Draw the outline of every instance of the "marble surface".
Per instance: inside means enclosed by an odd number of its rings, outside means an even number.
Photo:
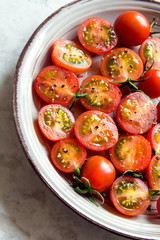
[[[116,235],[94,225],[82,218],[71,210],[56,197],[38,177],[28,161],[19,141],[15,127],[12,111],[12,87],[16,64],[20,54],[24,46],[32,33],[45,18],[57,9],[63,5],[71,1],[68,0],[0,0],[0,14],[1,18],[0,25],[0,110],[0,240],[25,240],[29,239],[34,240],[60,240],[64,239],[68,240],[109,239],[124,240],[128,238]]]

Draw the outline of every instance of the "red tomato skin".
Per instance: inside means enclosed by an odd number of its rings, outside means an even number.
[[[58,141],[54,144],[50,152],[51,160],[54,165],[55,166],[60,170],[64,172],[69,173],[73,172],[76,168],[81,167],[84,162],[85,162],[87,154],[86,150],[78,140],[73,138],[66,138]],[[63,164],[59,162],[56,156],[56,152],[58,147],[62,147],[64,146],[66,147],[68,143],[70,143],[76,147],[80,152],[79,156],[78,154],[77,156],[77,160],[76,158],[72,158],[68,159],[66,160],[69,161],[69,166],[65,166],[65,163]],[[67,151],[66,155],[71,154],[72,157],[72,153],[69,152],[71,151],[68,146]]]
[[[152,153],[150,144],[148,140],[144,137],[140,135],[136,135],[124,134],[120,136],[118,142],[112,147],[109,150],[111,160],[115,167],[119,172],[124,172],[130,170],[134,171],[138,169],[138,171],[143,171],[149,164],[151,160],[151,157]],[[125,139],[129,138],[130,137],[132,138],[129,152],[131,155],[132,151],[136,154],[134,155],[129,156],[132,158],[128,158],[126,162],[125,163],[125,159],[118,159],[116,156],[115,151],[117,144],[120,140],[121,139],[125,138]],[[142,151],[143,153],[143,158],[141,155],[140,156],[138,151]],[[142,147],[142,150],[139,149],[138,146],[140,143]],[[137,146],[136,144],[137,142]]]
[[[156,182],[158,181],[155,181],[159,179],[159,177],[154,175],[155,167],[155,165],[159,163],[160,159],[160,154],[156,154],[158,155],[154,155],[151,160],[149,165],[148,166],[145,171],[145,175],[148,181],[149,186],[151,189],[158,190],[160,189],[160,181]],[[160,164],[159,165],[160,167]]]
[[[160,196],[157,201],[157,210],[160,215]]]
[[[75,73],[75,74],[79,74],[84,72],[88,70],[91,67],[92,63],[92,58],[89,52],[85,49],[79,44],[74,42],[74,41],[62,39],[58,39],[54,42],[51,54],[51,58],[53,63],[54,64],[61,67],[65,68]],[[81,50],[85,54],[87,63],[85,64],[73,64],[71,61],[71,63],[64,60],[62,55],[64,54],[66,50],[65,49],[66,44],[68,44],[77,48]]]
[[[117,142],[118,138],[118,130],[115,123],[111,117],[107,114],[100,111],[92,110],[88,111],[87,111],[81,114],[80,114],[75,123],[75,127],[74,128],[76,138],[80,141],[82,145],[88,149],[95,151],[101,151],[109,149],[112,146]],[[87,136],[83,136],[80,131],[81,127],[81,125],[88,115],[89,116],[92,115],[103,117],[106,119],[104,120],[108,131],[109,129],[112,133],[112,137],[110,141],[103,145],[94,144],[88,140],[88,134]],[[88,127],[89,129],[89,126]]]
[[[160,154],[160,144],[159,140],[157,143],[155,137],[156,137],[155,134],[160,132],[160,123],[158,124],[157,124],[151,128],[147,134],[147,138],[150,143],[151,146],[154,151],[156,151],[156,154]]]
[[[78,90],[79,88],[79,81],[76,75],[70,71],[66,69],[56,66],[47,66],[40,71],[34,81],[34,88],[37,93],[41,99],[50,104],[54,103],[55,104],[60,104],[63,106],[67,106],[73,101],[74,95]],[[56,97],[53,98],[48,96],[48,94],[46,94],[47,88],[49,88],[51,92],[53,87],[55,91],[56,89]],[[52,80],[51,77],[46,79],[45,75],[55,72],[53,71],[57,72],[57,76],[53,78],[56,80]],[[42,87],[46,84],[45,93],[43,92]],[[55,86],[57,85],[61,85],[61,87],[59,86]],[[62,85],[66,85],[63,88]]]
[[[143,72],[143,63],[141,59],[137,53],[132,50],[131,49],[122,47],[117,47],[119,48],[115,48],[103,55],[100,64],[100,69],[103,76],[107,77],[110,81],[114,83],[115,82],[118,86],[120,82],[121,83],[125,82],[129,77],[133,80],[135,81],[139,79]],[[113,65],[116,70],[110,71],[112,72],[108,71],[113,68]],[[133,65],[137,65],[136,66],[135,68],[131,67]],[[129,56],[126,59],[125,55]],[[114,66],[114,61],[116,61],[115,65]],[[109,69],[109,63],[111,68]],[[129,59],[132,57],[132,58],[130,61]],[[111,58],[112,55],[112,60],[111,62]],[[123,58],[122,56],[123,53]]]
[[[117,36],[115,32],[112,24],[106,20],[101,18],[95,17],[94,17],[86,19],[84,22],[83,21],[79,27],[78,32],[78,36],[79,40],[83,47],[87,49],[89,51],[96,54],[102,54],[114,48],[117,44],[118,40]],[[102,24],[106,25],[106,26],[111,28],[112,30],[112,35],[114,36],[113,41],[112,40],[110,44],[109,42],[109,46],[107,46],[99,39],[92,44],[92,45],[87,43],[87,42],[84,38],[84,31],[86,28],[88,24],[94,24],[97,26],[97,30],[94,31],[97,31],[93,34],[95,34],[95,37],[99,36],[99,32]]]
[[[55,141],[69,137],[72,137],[74,133],[74,129],[75,119],[73,115],[70,110],[69,110],[65,107],[62,106],[58,104],[48,104],[50,105],[46,105],[40,109],[38,116],[38,124],[41,131],[44,136],[48,139],[52,141]],[[51,109],[51,113],[53,110],[53,115],[55,115],[56,108],[57,109],[62,109],[68,116],[70,120],[70,128],[65,132],[58,130],[57,132],[55,128],[54,130],[54,127],[50,127],[46,125],[44,119],[44,115],[45,111],[49,110],[50,111]]]
[[[142,60],[143,64],[145,64],[147,60],[147,66],[149,69],[149,67],[153,64],[153,66],[154,67],[151,68],[160,69],[160,38],[153,37],[149,37],[151,38],[146,39],[141,45],[138,52],[139,52],[139,55]],[[149,54],[148,54],[147,50],[145,55],[145,51],[147,44],[150,48]],[[154,60],[154,64],[153,63],[153,59]]]
[[[91,185],[92,189],[93,189],[101,193],[108,189],[111,185],[115,179],[116,173],[115,169],[112,163],[107,159],[101,156],[91,156],[83,166],[81,170],[81,178],[84,177],[88,179]],[[86,181],[82,179],[84,182]]]
[[[90,76],[83,80],[82,84],[81,82],[81,86],[82,86],[88,82],[92,81],[92,79],[94,79],[98,81],[102,80],[102,81],[108,85],[109,89],[108,93],[107,90],[105,95],[104,91],[105,92],[104,88],[102,91],[100,91],[97,86],[97,90],[95,86],[94,95],[92,99],[91,99],[91,95],[88,90],[88,92],[90,96],[90,100],[93,100],[93,101],[96,99],[97,95],[103,96],[104,93],[105,98],[110,98],[110,102],[108,103],[103,107],[94,106],[94,105],[87,103],[87,102],[85,98],[86,97],[80,98],[81,105],[82,104],[86,109],[91,110],[96,110],[101,111],[106,113],[110,113],[114,111],[117,107],[120,102],[120,101],[122,94],[119,88],[115,85],[111,84],[107,78],[102,76],[96,75],[92,75],[94,76]],[[87,92],[86,91],[87,86],[83,88],[82,89],[80,93],[82,94]]]
[[[131,176],[127,175],[123,175],[119,177],[113,182],[113,183],[110,189],[110,198],[115,208],[120,212],[125,215],[130,216],[135,216],[141,214],[147,209],[150,204],[149,190],[148,187],[147,183],[141,180],[142,179],[135,178]],[[128,209],[120,205],[116,195],[116,190],[119,182],[126,181],[128,180],[132,183],[135,183],[139,191],[139,193],[145,193],[145,195],[142,203],[139,208],[132,209]],[[131,194],[130,192],[129,195]]]
[[[160,97],[160,69],[155,69],[153,68],[151,69],[145,73],[142,79],[146,79],[145,78],[147,79],[143,81],[138,83],[138,88],[144,92],[151,98],[155,98]]]
[[[148,97],[148,96],[143,93],[139,92],[130,93],[130,94],[124,98],[118,106],[116,114],[116,119],[120,127],[125,131],[132,134],[142,134],[148,132],[157,122],[158,114],[156,106],[154,105]],[[134,111],[132,110],[132,115],[127,117],[127,120],[125,121],[122,116],[122,106],[130,100],[135,101],[137,101],[138,104],[140,104],[140,108],[138,108],[139,112],[138,113],[136,109]],[[148,108],[147,111],[142,114],[145,109],[144,106],[145,103],[147,108],[147,106],[149,106],[149,110]],[[133,114],[134,116],[134,122],[130,121]]]
[[[151,29],[150,24],[146,17],[140,13],[135,11],[127,11],[118,16],[119,17],[115,20],[114,25],[115,30],[118,36],[118,42],[124,46],[128,46],[128,47],[140,45],[143,41],[149,37],[150,31]]]

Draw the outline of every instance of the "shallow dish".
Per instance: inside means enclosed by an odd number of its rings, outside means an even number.
[[[40,132],[37,123],[38,110],[42,107],[42,102],[33,90],[33,81],[40,70],[44,67],[51,64],[50,58],[50,54],[53,43],[58,38],[77,39],[77,30],[80,23],[87,18],[95,16],[105,18],[110,22],[113,23],[117,16],[124,11],[131,10],[135,10],[144,14],[151,23],[154,16],[159,20],[160,9],[160,5],[156,3],[143,1],[122,1],[116,0],[112,1],[106,0],[79,0],[65,6],[60,9],[47,18],[38,28],[33,34],[26,45],[18,61],[17,65],[13,90],[13,105],[15,121],[19,137],[23,147],[29,159],[35,170],[41,178],[54,193],[65,203],[75,211],[85,218],[98,225],[104,228],[123,235],[141,239],[160,239],[160,218],[157,213],[154,200],[152,203],[152,209],[137,217],[130,217],[124,216],[117,212],[113,207],[106,203],[102,206],[97,207],[85,198],[77,194],[70,186],[67,179],[59,172],[54,168],[49,160],[48,154],[52,144],[45,139]],[[98,73],[98,69],[96,63],[98,58],[95,58],[91,69],[89,75]],[[80,80],[82,80],[89,73],[84,73]]]

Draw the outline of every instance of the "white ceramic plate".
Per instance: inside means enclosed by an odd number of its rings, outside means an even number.
[[[151,212],[147,211],[142,215],[135,217],[125,217],[120,214],[112,207],[106,203],[102,206],[97,207],[89,201],[76,193],[70,186],[68,182],[51,164],[48,157],[49,151],[51,147],[47,140],[43,137],[38,128],[37,123],[38,110],[40,109],[42,102],[33,91],[32,84],[38,72],[44,67],[50,64],[50,52],[54,40],[59,38],[74,39],[77,37],[77,30],[80,23],[88,17],[102,17],[113,23],[117,16],[124,11],[129,10],[136,10],[143,13],[151,22],[154,16],[159,20],[160,12],[160,5],[156,3],[143,1],[122,1],[116,0],[112,1],[108,0],[79,0],[68,5],[60,9],[45,20],[32,35],[24,49],[19,59],[16,70],[14,87],[13,92],[13,103],[15,120],[20,140],[29,159],[36,171],[42,179],[54,193],[70,207],[82,216],[100,226],[106,229],[128,236],[141,239],[160,239],[160,218],[156,211],[155,202],[152,203],[152,208]],[[97,73],[98,69],[96,68],[91,68],[92,73]],[[97,60],[93,60],[95,65]]]

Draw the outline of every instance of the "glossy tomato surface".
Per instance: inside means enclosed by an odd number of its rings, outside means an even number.
[[[131,216],[135,216],[140,214],[144,212],[148,207],[150,204],[149,190],[146,182],[128,175],[122,175],[114,181],[111,187],[110,192],[110,197],[113,204],[117,210],[123,214]]]
[[[81,86],[88,84],[83,88],[81,89],[80,93],[82,94],[86,93],[86,96],[80,99],[81,102],[84,107],[89,110],[97,110],[102,111],[106,113],[110,113],[114,111],[117,107],[120,101],[122,95],[120,89],[116,86],[110,83],[108,79],[105,77],[97,75],[93,75],[93,76],[88,77],[82,82]]]
[[[101,54],[106,52],[110,50],[116,46],[118,40],[112,24],[106,20],[101,18],[93,17],[88,19],[87,18],[84,22],[83,21],[79,27],[78,32],[78,36],[79,40],[84,47],[89,51],[97,54]]]
[[[151,128],[149,132],[147,134],[147,138],[150,143],[152,148],[156,154],[160,154],[160,123],[157,124]]]
[[[139,49],[139,54],[144,64],[147,60],[147,67],[149,67],[153,64],[153,67],[159,69],[160,67],[160,38],[153,37],[146,39],[141,45]],[[154,65],[153,62],[153,60],[154,61]]]
[[[118,36],[118,42],[122,45],[126,47],[127,45],[128,47],[140,45],[143,41],[149,37],[150,31],[151,29],[150,24],[146,17],[140,13],[135,11],[127,11],[125,12],[118,16],[119,17],[115,20],[114,25],[115,30]]]
[[[66,106],[70,104],[73,100],[75,94],[79,88],[79,81],[76,75],[70,71],[60,67],[56,66],[49,66],[44,68],[38,73],[38,74],[35,80],[34,81],[34,87],[37,93],[45,102],[49,103],[60,104],[64,106]]]
[[[126,81],[129,78],[133,80],[138,80],[141,75],[142,75],[143,71],[143,65],[142,61],[136,52],[128,48],[115,48],[104,55],[101,60],[100,67],[102,75],[108,78],[111,82],[122,83]]]
[[[50,153],[52,163],[60,170],[64,172],[70,173],[74,171],[74,170],[82,165],[86,159],[87,153],[86,154],[86,150],[82,145],[82,144],[78,142],[79,141],[73,138],[64,138],[66,139],[62,139],[56,142],[53,146]]]
[[[90,67],[92,63],[92,59],[90,54],[79,44],[74,42],[74,41],[63,39],[58,39],[54,42],[51,56],[52,62],[56,65],[62,67],[63,67],[75,73],[81,73],[87,71]]]
[[[143,93],[139,92],[133,92],[135,93],[131,93],[124,98],[119,105],[117,109],[116,116],[116,118],[120,127],[127,132],[133,134],[141,134],[145,133],[151,129],[153,125],[157,123],[157,109],[155,105],[153,103],[148,97],[148,96]]]
[[[44,136],[50,140],[55,141],[65,138],[73,136],[74,132],[74,128],[75,120],[73,114],[67,108],[62,106],[58,104],[48,104],[50,105],[46,105],[40,109],[38,116],[38,122],[40,129],[44,135]]]
[[[147,139],[140,135],[126,135],[128,134],[120,136],[116,144],[111,148],[110,149],[110,157],[112,161],[112,162],[118,171],[123,172],[130,170],[134,171],[135,170],[143,171],[148,165],[150,162],[152,153],[150,144],[147,140]]]
[[[116,173],[115,169],[112,163],[107,159],[101,156],[93,156],[92,158],[91,156],[83,166],[81,170],[81,178],[84,177],[88,179],[90,183],[92,188],[100,193],[103,192],[109,188],[115,179]]]
[[[151,69],[145,73],[142,79],[147,79],[143,81],[138,83],[138,88],[144,92],[151,98],[155,98],[160,97],[160,69],[155,69],[153,68]]]
[[[77,118],[75,125],[75,134],[77,139],[88,149],[95,151],[102,151],[107,149],[114,145],[117,141],[118,139],[118,130],[112,118],[107,114],[100,111],[91,110],[83,113]]]
[[[147,168],[145,172],[147,180],[148,180],[149,185],[151,189],[158,190],[160,189],[160,154],[158,154],[153,156],[150,163]]]

